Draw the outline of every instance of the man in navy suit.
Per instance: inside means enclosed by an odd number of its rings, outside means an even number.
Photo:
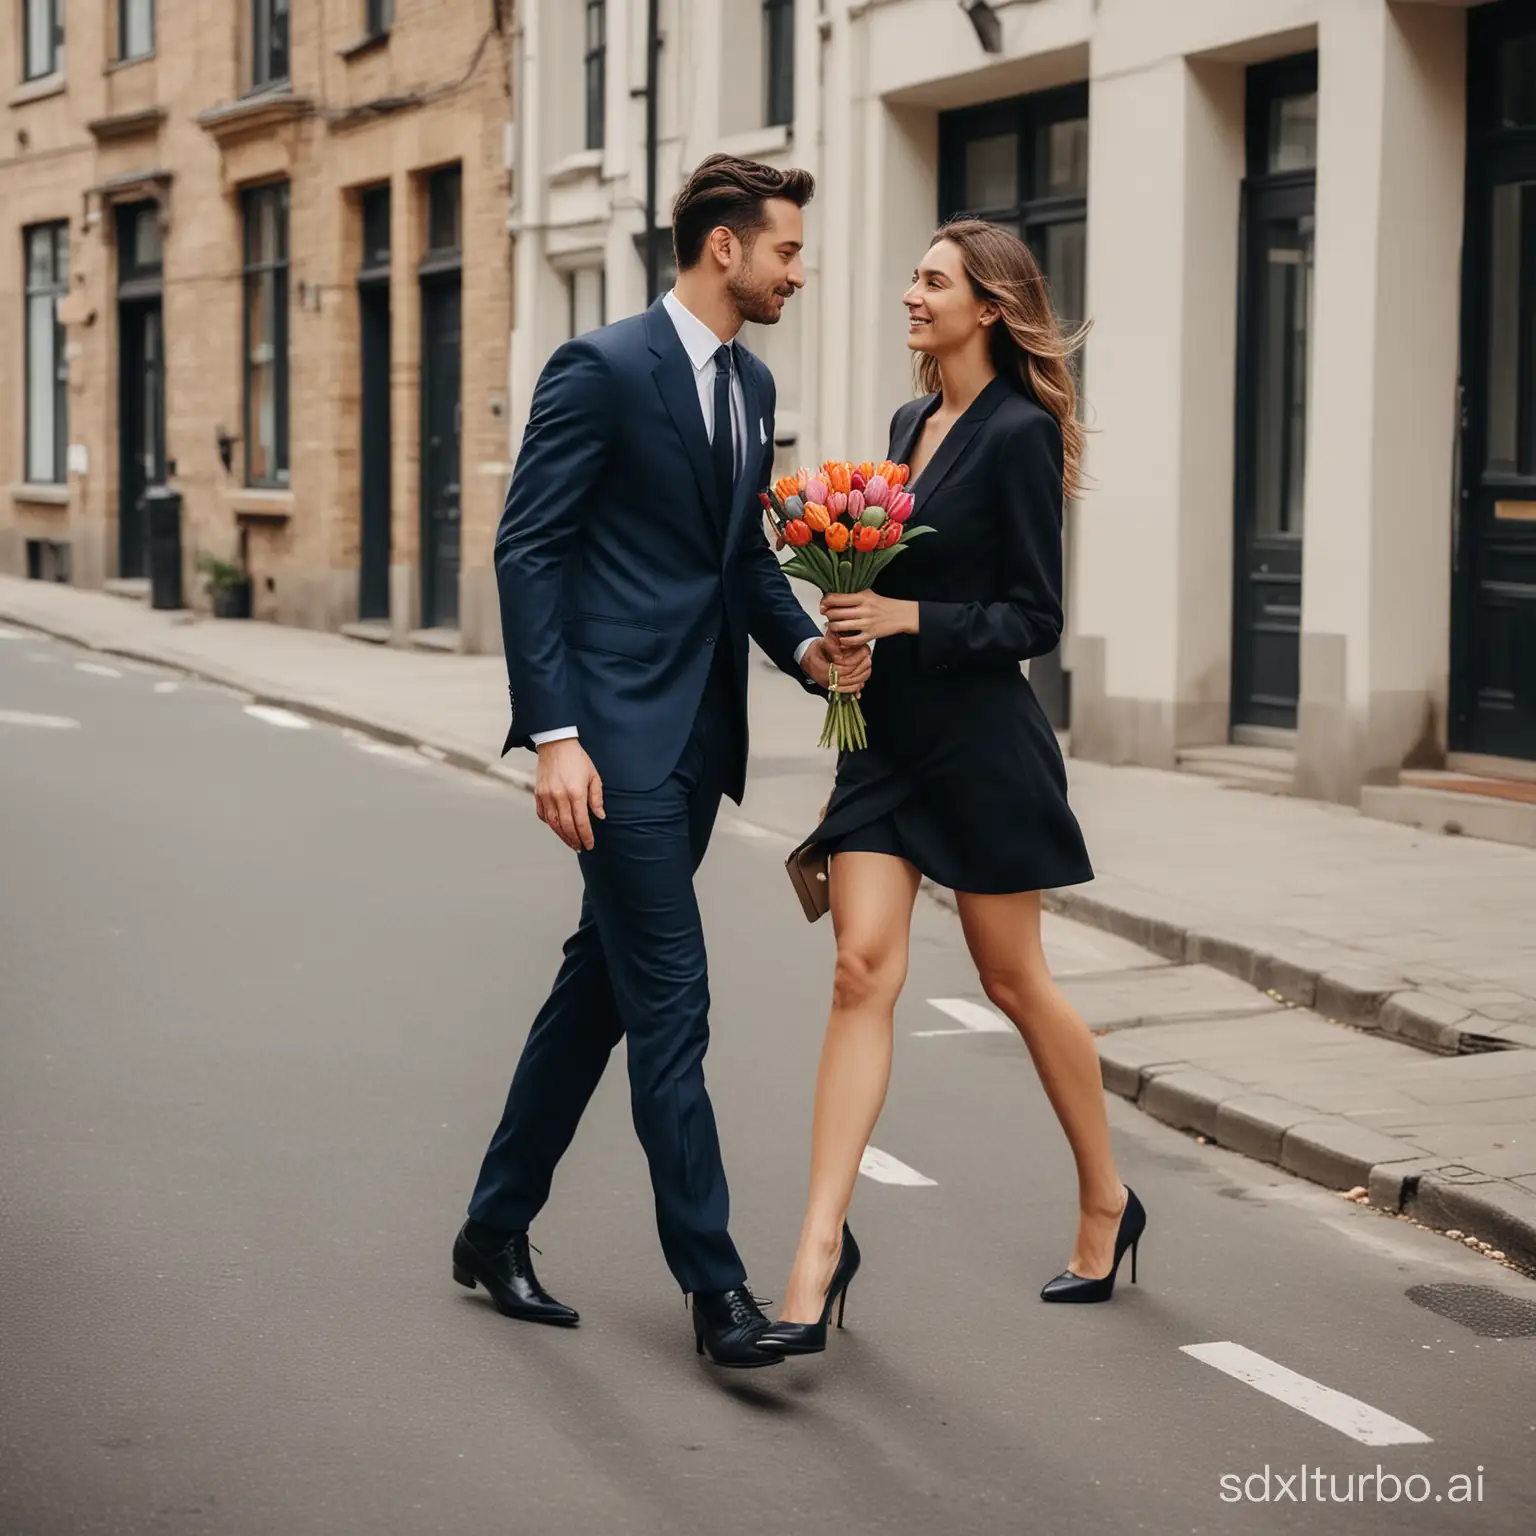
[[[531,1266],[527,1233],[616,1042],[626,1036],[634,1123],[649,1163],[664,1259],[692,1303],[696,1345],[719,1365],[764,1366],[781,1358],[755,1344],[765,1324],[728,1231],[728,1191],[704,1073],[709,1001],[705,945],[693,884],[723,794],[741,801],[748,755],[748,639],[809,688],[825,688],[835,662],[843,690],[858,689],[868,674],[868,649],[840,654],[800,606],[764,537],[758,494],[770,478],[776,388],[767,368],[734,339],[744,321],[773,324],[804,279],[802,208],[815,190],[810,174],[714,155],[688,179],[673,209],[677,286],[647,311],[560,346],[540,377],[496,542],[496,564],[514,718],[507,745],[537,749],[536,814],[578,854],[585,890],[580,918],[550,996],[532,1026],[452,1256],[456,1280],[483,1285],[505,1315],[573,1326],[578,1315],[543,1290]]]

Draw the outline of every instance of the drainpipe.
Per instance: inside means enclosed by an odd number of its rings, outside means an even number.
[[[656,226],[659,52],[661,44],[659,29],[659,0],[647,0],[646,64],[645,229],[645,263],[647,306],[657,298],[659,271],[658,252],[655,237]]]

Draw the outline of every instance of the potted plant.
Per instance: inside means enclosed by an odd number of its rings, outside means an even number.
[[[240,565],[205,553],[199,558],[199,570],[207,579],[213,614],[217,618],[250,619],[252,610],[252,584],[249,576]]]

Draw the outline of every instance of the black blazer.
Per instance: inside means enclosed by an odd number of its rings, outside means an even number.
[[[605,783],[624,791],[656,788],[677,765],[695,721],[717,646],[726,648],[740,753],[728,776],[727,792],[739,801],[745,783],[748,641],[753,638],[786,673],[807,682],[793,655],[799,644],[820,633],[795,596],[764,536],[758,495],[772,472],[775,390],[769,369],[738,344],[748,437],[748,465],[729,508],[720,505],[691,362],[660,301],[647,311],[560,346],[540,376],[496,540],[495,560],[514,721],[504,749],[531,745],[532,734],[574,725]]]
[[[1067,803],[1065,773],[1058,742],[1019,664],[1054,649],[1061,635],[1063,445],[1056,419],[1012,383],[997,377],[951,427],[934,456],[911,486],[916,501],[910,524],[933,528],[884,569],[875,587],[882,596],[917,601],[920,632],[879,639],[863,701],[871,747],[842,756],[827,816],[810,841],[832,843],[888,817],[903,852],[925,875],[954,889],[979,893],[1033,890],[1092,878],[1081,835]],[[892,421],[888,457],[907,463],[938,395],[901,406]]]

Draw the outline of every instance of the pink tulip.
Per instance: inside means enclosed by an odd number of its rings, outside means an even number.
[[[833,490],[826,505],[833,516],[839,516],[848,508],[848,494]]]
[[[904,491],[897,491],[892,497],[888,505],[888,510],[892,521],[904,522],[910,517],[915,505],[915,499],[912,494]]]
[[[861,517],[866,505],[865,496],[862,490],[854,489],[848,493],[846,504],[847,513],[852,520],[857,522]]]
[[[865,489],[864,494],[866,505],[885,507],[888,503],[891,493],[891,488],[882,476],[876,475],[869,482]]]
[[[805,499],[808,505],[813,502],[823,505],[827,504],[829,489],[825,481],[818,475],[809,479],[805,488]]]

